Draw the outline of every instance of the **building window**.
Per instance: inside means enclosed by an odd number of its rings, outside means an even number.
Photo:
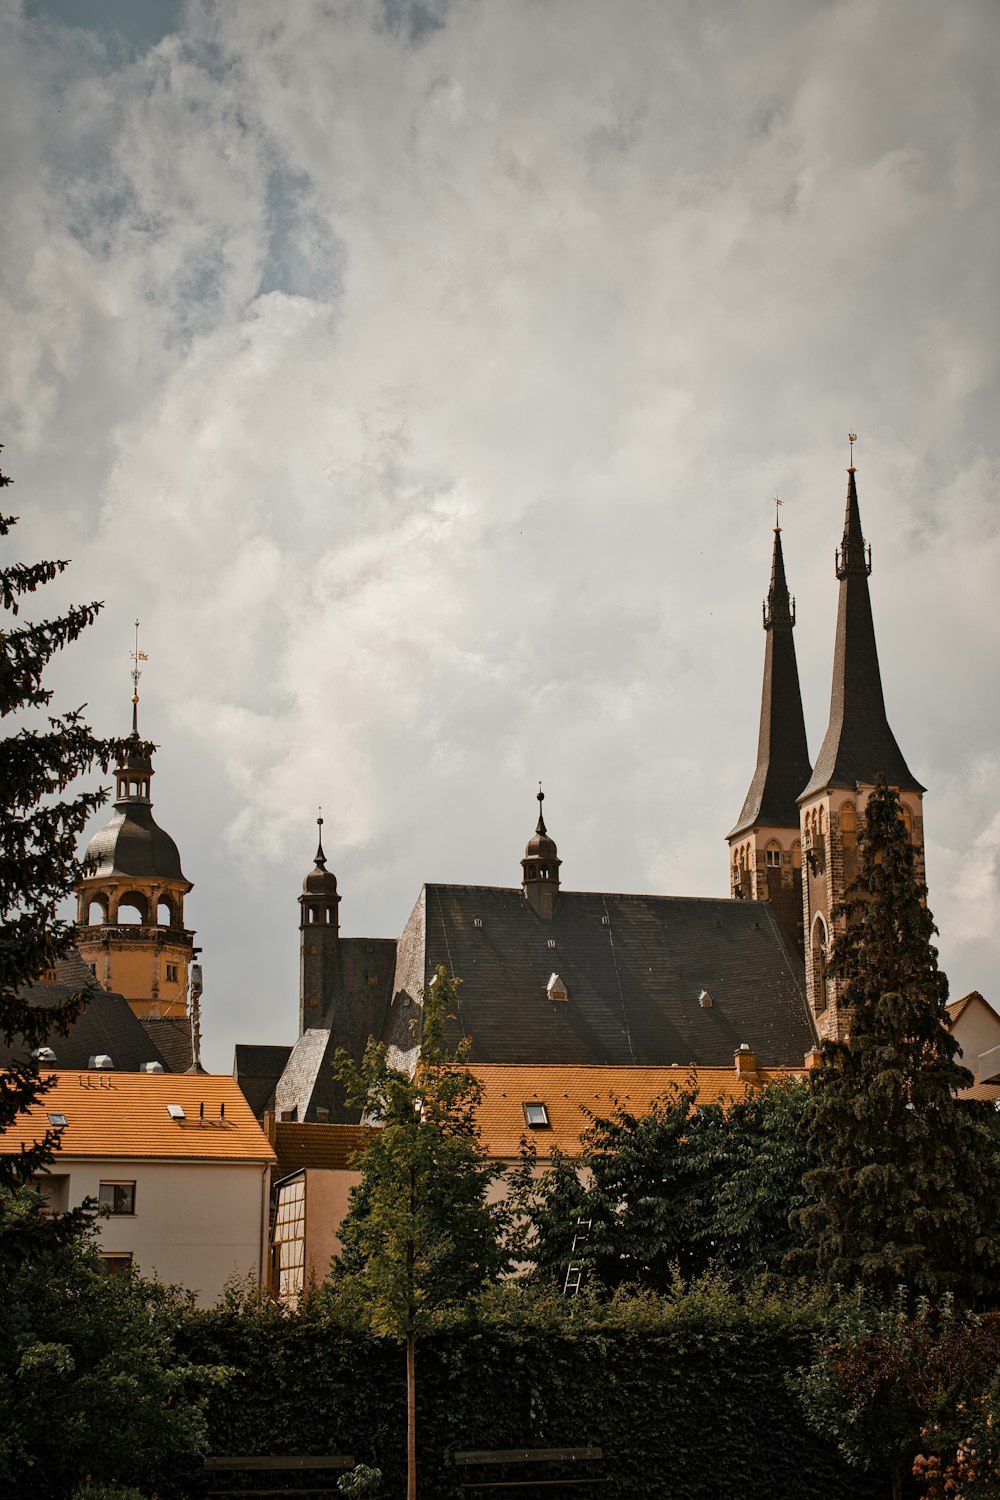
[[[765,863],[768,868],[775,868],[780,867],[781,861],[781,851],[779,846],[769,845],[765,851]]]
[[[132,1181],[109,1182],[101,1181],[99,1188],[99,1203],[101,1207],[107,1208],[112,1216],[130,1216],[135,1214],[135,1193],[136,1183]]]
[[[122,1277],[127,1276],[132,1272],[133,1257],[131,1252],[99,1252],[99,1258],[102,1271],[108,1277]]]
[[[173,963],[166,963],[166,978],[167,982],[178,982],[178,965]]]
[[[548,1118],[547,1109],[544,1103],[534,1102],[524,1102],[523,1106],[525,1121],[530,1128],[541,1128],[548,1127],[550,1123]]]

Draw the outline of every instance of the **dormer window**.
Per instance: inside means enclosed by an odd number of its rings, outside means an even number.
[[[552,973],[546,987],[548,998],[552,1001],[564,1002],[568,1001],[568,990],[565,984],[557,973]]]
[[[525,1122],[531,1129],[546,1128],[550,1126],[546,1105],[540,1102],[523,1102]]]

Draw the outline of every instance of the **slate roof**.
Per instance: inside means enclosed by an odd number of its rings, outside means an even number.
[[[609,1116],[617,1099],[634,1115],[648,1114],[654,1102],[673,1088],[681,1088],[696,1080],[700,1103],[726,1103],[741,1099],[764,1085],[806,1076],[806,1069],[762,1069],[749,1076],[738,1076],[732,1062],[728,1068],[626,1068],[477,1064],[470,1068],[485,1090],[477,1116],[483,1146],[490,1157],[500,1160],[516,1160],[522,1139],[533,1141],[540,1159],[550,1158],[555,1148],[572,1157],[580,1154],[580,1135],[590,1126],[592,1115]],[[524,1104],[544,1103],[549,1125],[532,1129],[526,1122]]]
[[[68,1121],[59,1145],[62,1157],[137,1158],[275,1162],[274,1153],[233,1079],[224,1075],[178,1075],[60,1072],[55,1085],[38,1105],[25,1112],[7,1132],[0,1135],[0,1152],[17,1151],[23,1142],[38,1138],[46,1127],[48,1114],[63,1113]],[[179,1122],[168,1114],[167,1104],[181,1105],[187,1118]],[[200,1117],[200,1105],[205,1104],[204,1119]]]
[[[288,1045],[248,1044],[237,1044],[235,1049],[233,1074],[256,1117],[261,1120],[265,1111],[273,1107],[275,1087],[293,1049]]]
[[[756,769],[740,815],[729,837],[734,838],[754,826],[798,829],[800,821],[797,800],[811,774],[793,634],[794,614],[785,576],[780,529],[775,527],[771,582],[764,613],[766,642]]]
[[[799,1066],[816,1040],[805,997],[801,962],[782,934],[769,903],[729,900],[561,891],[553,918],[538,917],[519,889],[431,884],[425,888],[400,941],[395,996],[384,1035],[399,1060],[413,1052],[410,1024],[417,989],[428,986],[439,963],[462,980],[457,1014],[447,1028],[450,1043],[471,1035],[473,1062],[635,1066],[689,1065],[731,1067],[734,1050],[745,1041],[754,1048],[760,1067]],[[569,988],[567,1002],[550,1000],[546,985],[556,972]],[[709,1008],[698,1001],[703,990],[713,998]]]
[[[111,1056],[117,1071],[138,1071],[142,1063],[157,1061],[167,1068],[164,1056],[148,1036],[126,1000],[121,995],[94,988],[81,1014],[66,1035],[53,1030],[46,1044],[55,1052],[57,1068],[87,1069],[90,1056],[102,1054]],[[74,949],[56,964],[57,981],[50,983],[41,982],[23,989],[21,993],[33,1006],[49,1007],[95,984],[91,970]],[[18,1040],[7,1046],[0,1039],[0,1067],[25,1056],[28,1049]]]
[[[925,790],[908,768],[887,720],[879,667],[868,582],[870,564],[862,534],[854,470],[850,468],[844,534],[837,569],[840,585],[829,725],[811,777],[800,797],[800,801],[830,786],[853,788],[859,783],[874,784],[881,774],[891,786],[920,793]]]
[[[193,1045],[191,1021],[188,1017],[146,1017],[140,1019],[140,1024],[150,1041],[165,1061],[168,1071],[175,1073],[187,1072],[193,1066]]]

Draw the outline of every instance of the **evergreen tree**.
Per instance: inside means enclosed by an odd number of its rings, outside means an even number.
[[[415,1391],[415,1352],[418,1338],[460,1310],[474,1294],[507,1267],[501,1243],[504,1209],[487,1203],[487,1188],[498,1171],[486,1158],[477,1135],[476,1114],[482,1087],[465,1064],[468,1041],[452,1055],[444,1046],[445,1023],[459,984],[441,966],[424,996],[418,1065],[413,1077],[389,1065],[386,1046],[371,1039],[359,1069],[345,1053],[338,1054],[337,1072],[351,1106],[361,1109],[374,1126],[355,1163],[363,1174],[361,1184],[352,1190],[349,1212],[338,1232],[344,1249],[333,1274],[341,1292],[355,1297],[370,1327],[378,1335],[402,1339],[406,1345],[408,1500],[416,1498]]]
[[[52,1080],[43,1076],[31,1054],[54,1032],[66,1032],[86,1001],[83,992],[50,1005],[38,1004],[37,982],[70,948],[74,929],[59,913],[60,904],[82,874],[76,847],[85,824],[107,795],[99,790],[66,794],[77,777],[98,765],[106,771],[118,752],[119,742],[95,739],[78,710],[39,721],[36,713],[49,705],[52,694],[42,686],[43,671],[53,655],[92,623],[101,606],[96,603],[72,608],[59,618],[34,624],[5,624],[0,634],[0,716],[23,716],[19,727],[0,740],[0,1035],[8,1046],[17,1042],[18,1054],[0,1075],[0,1134],[11,1129],[19,1115],[44,1096]],[[27,1142],[19,1152],[0,1154],[0,1265],[15,1263],[43,1231],[51,1237],[79,1230],[79,1215],[43,1225],[24,1185],[53,1159],[60,1131],[46,1130],[40,1140]],[[0,599],[8,616],[17,617],[22,599],[53,579],[69,565],[64,560],[32,563],[7,562],[0,570]],[[8,537],[18,517],[0,514],[0,537]],[[12,482],[0,473],[0,488]]]
[[[947,1292],[969,1299],[1000,1288],[1000,1186],[992,1132],[975,1104],[955,1097],[973,1078],[956,1060],[957,1044],[946,1024],[947,983],[931,940],[936,930],[925,902],[926,888],[915,879],[913,855],[896,792],[882,784],[869,795],[860,845],[862,871],[835,914],[846,923],[837,938],[829,973],[843,984],[843,1002],[851,1017],[849,1040],[825,1043],[804,1124],[816,1164],[804,1180],[815,1201],[795,1215],[806,1247],[790,1258],[792,1267],[832,1284],[859,1285],[891,1293],[899,1284],[932,1296]]]

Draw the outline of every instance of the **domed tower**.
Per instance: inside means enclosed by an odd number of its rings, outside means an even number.
[[[184,875],[175,841],[154,821],[150,793],[153,763],[138,735],[138,661],[146,659],[136,649],[132,731],[115,772],[116,794],[112,819],[91,840],[84,858],[85,875],[78,886],[77,947],[104,989],[122,994],[138,1017],[187,1020],[190,967],[198,951],[193,945],[194,933],[184,927],[184,899],[193,887]]]
[[[539,804],[539,815],[534,836],[528,841],[522,861],[524,895],[534,911],[542,918],[548,919],[553,916],[558,898],[560,861],[555,842],[548,834],[542,811],[544,793],[540,788],[537,797]]]
[[[318,816],[318,845],[313,867],[306,876],[300,898],[300,1034],[325,1025],[324,1017],[334,996],[339,966],[339,896],[335,874],[327,869],[322,843],[323,817]]]

